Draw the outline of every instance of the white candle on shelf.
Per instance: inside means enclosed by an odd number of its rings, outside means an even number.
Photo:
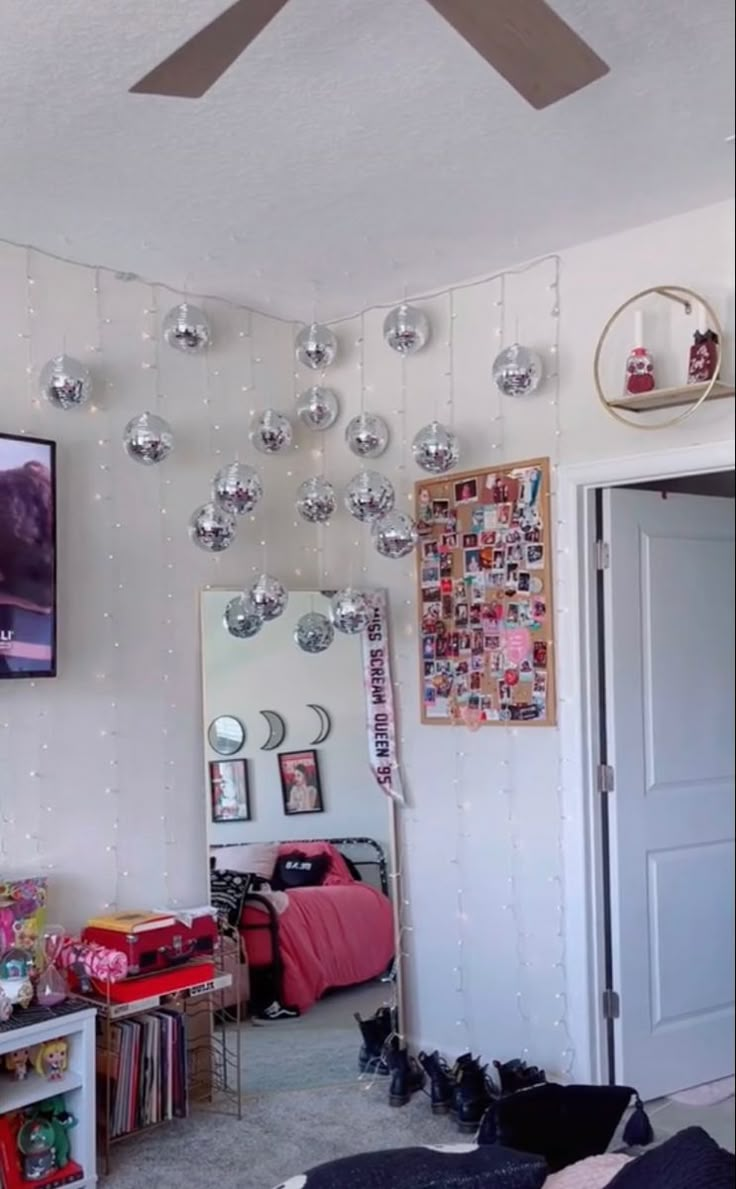
[[[708,317],[706,309],[702,303],[698,303],[697,310],[697,319],[696,330],[702,334],[708,329]]]
[[[634,311],[634,347],[644,347],[643,336],[643,312],[640,308]]]

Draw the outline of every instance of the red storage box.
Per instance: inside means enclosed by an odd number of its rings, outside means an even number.
[[[135,933],[127,933],[92,925],[86,927],[81,934],[84,942],[95,942],[109,949],[118,950],[127,956],[130,975],[139,975],[167,969],[197,957],[212,957],[217,936],[216,920],[211,916],[201,916],[194,919],[190,925],[177,922]]]

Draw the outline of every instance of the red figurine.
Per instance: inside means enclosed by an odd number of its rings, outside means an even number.
[[[632,396],[650,392],[655,388],[654,368],[652,358],[645,347],[635,347],[628,356],[626,366],[626,379],[625,388],[626,394]]]
[[[687,380],[688,384],[699,384],[709,382],[715,375],[718,362],[718,336],[714,331],[707,329],[703,331],[696,331],[689,355],[688,376]]]

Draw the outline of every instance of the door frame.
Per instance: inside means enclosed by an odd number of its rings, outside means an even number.
[[[559,466],[557,474],[557,579],[556,583],[560,741],[562,772],[563,835],[562,841],[567,1022],[575,1049],[574,1077],[577,1082],[607,1083],[608,1061],[606,1026],[601,1007],[605,984],[603,890],[599,797],[595,780],[600,738],[597,659],[598,638],[595,553],[595,489],[732,469],[736,466],[735,440],[731,439]]]

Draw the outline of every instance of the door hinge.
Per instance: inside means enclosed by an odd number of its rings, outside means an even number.
[[[597,791],[602,794],[605,793],[613,793],[615,788],[615,783],[614,770],[613,766],[606,764],[598,764],[596,771],[596,777]]]
[[[595,541],[595,563],[597,571],[602,571],[608,569],[610,562],[610,549],[608,543],[601,540]]]
[[[618,993],[611,989],[605,989],[602,995],[602,1002],[603,1018],[607,1020],[614,1020],[620,1018],[620,998]]]

